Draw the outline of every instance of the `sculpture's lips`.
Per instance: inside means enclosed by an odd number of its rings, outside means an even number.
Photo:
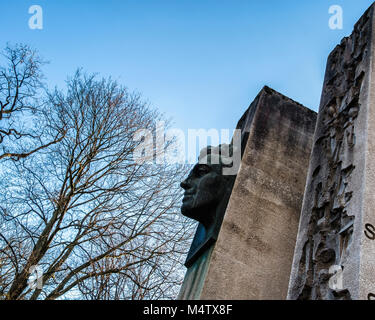
[[[183,201],[189,198],[193,197],[194,194],[192,193],[184,193]]]

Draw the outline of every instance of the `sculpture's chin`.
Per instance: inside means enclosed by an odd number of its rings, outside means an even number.
[[[181,208],[181,211],[182,215],[186,216],[187,217],[191,218],[191,214],[188,213],[191,213],[191,210],[188,205],[184,205],[184,203]]]
[[[182,205],[181,210],[182,215],[191,219],[198,221],[197,210],[193,210],[193,208],[188,204],[190,203],[186,203]]]

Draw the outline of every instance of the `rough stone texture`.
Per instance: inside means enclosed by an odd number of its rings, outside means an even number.
[[[320,107],[304,200],[288,295],[288,299],[317,300],[335,300],[366,299],[375,297],[375,232],[374,198],[375,182],[375,94],[374,53],[374,5],[372,5],[355,26],[352,36],[343,39],[329,56]]]
[[[193,283],[199,277],[200,286],[195,284],[200,292],[183,296],[189,299],[285,299],[286,297],[305,183],[317,113],[310,110],[265,86],[239,122],[238,127],[243,129],[242,135],[245,147],[241,164],[218,238],[209,259],[205,260],[206,275],[202,278],[198,273],[189,273],[185,281],[185,288],[190,287],[187,282]]]

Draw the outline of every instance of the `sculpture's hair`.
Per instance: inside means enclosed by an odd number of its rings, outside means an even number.
[[[223,144],[216,147],[211,146],[207,146],[207,147],[202,149],[200,153],[199,159],[199,163],[206,164],[219,164],[223,166],[224,167],[231,167],[233,164],[233,153],[239,151],[233,148],[233,144]]]

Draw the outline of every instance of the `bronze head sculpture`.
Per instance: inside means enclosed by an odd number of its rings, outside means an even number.
[[[214,242],[217,238],[234,182],[235,176],[223,174],[223,168],[232,166],[231,157],[233,154],[233,149],[232,145],[221,145],[217,147],[208,147],[202,150],[199,157],[199,162],[195,165],[186,179],[181,183],[181,187],[185,190],[181,211],[183,215],[200,222],[191,248],[185,265],[188,266],[192,264],[207,247]]]

